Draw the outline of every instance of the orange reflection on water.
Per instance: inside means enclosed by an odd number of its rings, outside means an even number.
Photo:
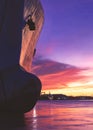
[[[37,104],[35,109],[32,111],[26,114],[26,122],[28,126],[32,126],[30,127],[34,129],[32,130],[51,130],[49,129],[58,130],[85,130],[90,129],[88,130],[93,130],[93,116],[92,118],[93,112],[93,103],[91,102],[73,101],[42,101]]]

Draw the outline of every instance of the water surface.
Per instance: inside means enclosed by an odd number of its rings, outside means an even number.
[[[67,101],[67,100],[59,101],[40,101],[33,110],[33,111],[28,113],[25,115],[26,119],[27,126],[31,127],[34,130],[49,130],[53,129],[54,130],[93,130],[93,102],[92,100],[88,101],[87,100],[82,101],[72,100]]]
[[[14,130],[93,130],[93,100],[61,100],[56,101],[52,100],[54,101],[39,101],[32,111],[29,112],[25,114],[24,118],[22,117],[15,117],[14,122],[10,118],[11,123],[10,123],[12,127],[11,130],[13,129]],[[14,123],[15,125],[12,124]],[[9,122],[6,124],[8,124]],[[5,122],[4,123],[5,125]]]

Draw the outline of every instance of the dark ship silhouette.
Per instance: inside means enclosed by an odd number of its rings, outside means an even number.
[[[31,67],[33,56],[35,52],[35,48],[40,32],[41,31],[44,19],[44,15],[43,11],[42,6],[39,0],[1,0],[0,3],[0,111],[4,111],[13,112],[23,113],[27,112],[33,108],[37,101],[39,97],[41,89],[41,83],[38,77],[31,73]]]

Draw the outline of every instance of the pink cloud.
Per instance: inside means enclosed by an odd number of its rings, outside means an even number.
[[[38,75],[42,82],[43,90],[59,90],[66,89],[66,91],[71,90],[73,94],[74,90],[78,89],[79,92],[79,88],[80,89],[82,93],[82,91],[84,88],[88,88],[88,92],[90,87],[91,89],[93,86],[93,69],[87,69],[89,68],[85,69],[78,68],[65,64],[63,64],[56,62],[48,60],[44,60],[42,61],[38,61],[38,65],[33,67],[34,73],[35,71],[37,75]]]

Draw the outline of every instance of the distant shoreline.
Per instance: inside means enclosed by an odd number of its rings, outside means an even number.
[[[68,96],[61,94],[42,94],[39,99],[40,100],[93,100],[93,97],[91,96]]]

